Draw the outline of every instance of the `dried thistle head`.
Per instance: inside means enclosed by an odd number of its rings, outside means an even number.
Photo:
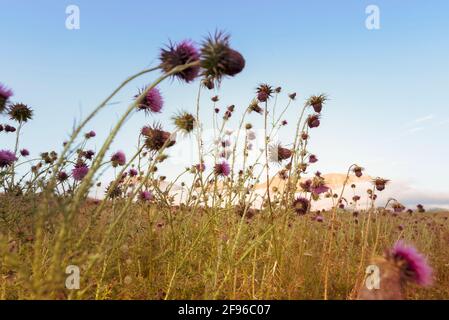
[[[26,104],[21,103],[17,103],[11,105],[8,110],[8,116],[9,114],[11,120],[14,120],[20,123],[22,122],[24,123],[32,119],[33,115],[33,110],[26,105]]]
[[[373,181],[373,183],[375,187],[378,191],[382,191],[384,190],[386,185],[390,180],[385,179],[377,177]]]
[[[261,102],[265,102],[271,97],[274,92],[273,88],[270,85],[266,84],[261,84],[257,87],[256,91],[257,95],[257,99]]]
[[[174,43],[170,42],[165,49],[162,49],[160,55],[161,67],[164,72],[167,73],[179,66],[195,62],[200,60],[200,54],[198,50],[191,41],[185,40],[179,43]],[[199,63],[198,65],[192,66],[182,71],[177,72],[172,76],[184,81],[188,83],[194,80],[198,76],[200,69]]]
[[[245,60],[239,52],[230,47],[230,35],[220,31],[216,31],[214,35],[209,34],[209,36],[203,41],[201,51],[201,67],[203,70],[202,74],[206,79],[213,80],[220,83],[223,77],[228,76],[234,76],[242,71],[245,66]]]
[[[317,113],[321,113],[324,102],[328,100],[327,97],[327,95],[323,94],[319,94],[321,95],[314,95],[309,98],[306,103],[308,106],[312,106],[315,112]]]
[[[171,119],[173,120],[175,126],[182,132],[186,134],[188,134],[192,132],[196,125],[196,118],[191,114],[185,111],[181,111]]]

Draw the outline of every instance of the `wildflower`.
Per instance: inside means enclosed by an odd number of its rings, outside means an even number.
[[[353,196],[352,200],[355,202],[359,201],[361,198],[360,196],[356,195],[354,196]]]
[[[412,246],[408,246],[402,241],[398,241],[390,251],[387,257],[391,260],[400,268],[401,272],[401,279],[414,282],[422,286],[427,286],[431,285],[432,281],[432,268],[428,264],[426,258],[413,247]]]
[[[229,35],[219,31],[217,31],[214,36],[210,35],[202,44],[201,53],[201,66],[203,70],[203,76],[209,79],[215,79],[219,84],[224,76],[234,76],[242,71],[245,66],[245,60],[239,52],[231,48],[229,42]]]
[[[288,178],[288,171],[285,169],[283,169],[279,171],[278,174],[279,178],[283,180],[287,180]]]
[[[0,124],[0,131],[1,133],[4,129],[3,125]]]
[[[315,114],[313,115],[309,115],[309,117],[307,119],[307,123],[310,129],[311,128],[315,128],[319,126],[320,124],[320,116],[319,114]]]
[[[282,147],[280,143],[275,145],[270,145],[269,148],[269,157],[270,161],[275,162],[281,163],[284,159],[285,160],[289,159],[292,155],[292,151],[289,149]]]
[[[301,197],[297,197],[293,202],[292,206],[295,211],[298,215],[304,215],[308,212],[310,205],[310,201],[305,198]]]
[[[26,122],[31,119],[32,119],[33,114],[33,110],[26,105],[21,103],[17,103],[10,106],[8,112],[9,115],[11,120],[14,120],[20,123],[22,122]]]
[[[129,173],[130,177],[134,177],[138,175],[138,171],[136,169],[132,168],[129,170]]]
[[[311,179],[307,179],[306,181],[302,182],[300,182],[300,186],[303,191],[305,192],[309,192],[311,191],[312,181]]]
[[[169,72],[176,67],[195,62],[200,60],[200,54],[198,50],[191,41],[185,40],[178,44],[174,43],[169,44],[166,49],[162,49],[160,55],[161,65],[160,65],[164,72],[168,73]],[[173,77],[176,77],[188,83],[194,80],[198,76],[200,69],[200,65],[195,65],[174,74]]]
[[[195,169],[199,172],[204,172],[206,168],[206,167],[204,163],[200,163],[195,165]]]
[[[306,132],[302,132],[301,135],[301,139],[305,141],[306,140],[310,137],[309,136]]]
[[[378,191],[383,191],[385,189],[385,185],[389,182],[389,180],[380,178],[379,177],[375,179],[374,178],[373,182],[375,186]]]
[[[113,167],[122,166],[126,164],[126,156],[123,151],[118,151],[112,155],[111,158],[112,165]]]
[[[296,93],[292,93],[288,95],[291,100],[295,100],[297,94]]]
[[[313,108],[316,113],[321,113],[323,103],[327,100],[327,96],[325,94],[321,94],[317,96],[312,96],[308,99],[307,104],[308,105],[313,107]]]
[[[319,215],[317,216],[313,219],[317,222],[321,222],[320,223],[324,222],[324,220],[323,216]]]
[[[148,202],[153,200],[154,198],[154,197],[151,191],[141,191],[139,194],[139,200],[143,201],[144,202]]]
[[[75,165],[72,171],[72,175],[75,181],[81,181],[87,174],[89,170],[89,167],[85,164],[81,162]]]
[[[361,172],[365,169],[359,166],[354,166],[354,168],[352,170],[356,176],[357,177],[359,178],[364,174]]]
[[[2,114],[6,107],[6,105],[9,99],[13,94],[12,90],[8,89],[2,84],[0,82],[0,114],[1,112]]]
[[[16,131],[16,128],[7,124],[4,126],[5,133],[6,132],[11,132],[11,133]]]
[[[92,160],[93,157],[95,153],[93,150],[89,150],[85,152],[84,153],[84,157],[88,160]]]
[[[423,205],[422,204],[418,204],[417,207],[419,213],[423,213],[427,210],[425,210]]]
[[[267,84],[260,84],[256,91],[257,93],[257,99],[261,102],[266,102],[272,95],[273,91],[272,87]]]
[[[214,111],[217,115],[220,111],[220,109],[218,108],[214,108]]]
[[[113,183],[112,181],[106,189],[106,193],[108,196],[108,197],[112,199],[117,198],[121,196],[123,192],[120,186],[118,185],[117,185],[113,188],[112,189]]]
[[[195,127],[196,123],[196,118],[191,114],[187,112],[182,112],[172,118],[173,121],[176,127],[183,132],[187,134],[191,132],[192,132]]]
[[[288,124],[287,120],[282,120],[281,124],[282,126],[286,126]]]
[[[29,152],[27,149],[24,149],[20,150],[20,152],[21,156],[25,157],[29,156],[30,153]]]
[[[211,90],[214,89],[215,85],[213,79],[209,78],[206,78],[202,80],[202,81],[203,87],[204,85],[207,89]]]
[[[229,175],[230,173],[230,168],[229,164],[225,161],[223,161],[223,162],[215,164],[214,168],[214,172],[217,176],[221,176],[225,177]]]
[[[256,139],[256,135],[254,131],[249,130],[248,132],[247,130],[247,138],[250,142],[251,141]]]
[[[253,100],[249,106],[248,109],[250,113],[253,112],[257,112],[255,113],[261,114],[263,110],[258,104],[256,100]]]
[[[85,134],[85,138],[87,139],[95,137],[96,135],[95,131],[89,131],[89,132]]]
[[[312,154],[309,156],[309,163],[316,163],[318,160],[316,156]]]
[[[149,150],[156,151],[160,150],[165,144],[167,148],[172,146],[175,144],[175,140],[172,140],[171,134],[169,132],[163,131],[161,125],[155,125],[151,127],[143,127],[142,132],[145,138],[145,145]]]
[[[401,203],[397,202],[396,202],[392,204],[393,211],[396,213],[404,212],[405,208]]]
[[[211,101],[216,102],[218,102],[219,101],[219,97],[217,96],[213,96],[211,99]]]
[[[312,180],[312,185],[311,183],[310,189],[312,193],[318,195],[325,192],[329,191],[330,188],[325,185],[325,179],[319,176],[315,176]]]
[[[144,96],[142,100],[137,106],[137,110],[142,110],[146,113],[160,113],[162,109],[163,105],[163,99],[159,89],[155,88],[151,88],[147,93],[145,97]],[[141,90],[140,90],[136,98],[140,96],[144,91],[145,93],[146,88],[145,88]]]
[[[12,165],[17,159],[17,158],[14,153],[8,150],[0,150],[0,168],[4,168]]]
[[[68,174],[64,171],[60,171],[57,176],[58,181],[62,182],[67,180],[68,178]]]

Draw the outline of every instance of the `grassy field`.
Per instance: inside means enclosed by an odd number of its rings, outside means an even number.
[[[167,208],[151,205],[135,205],[120,216],[123,203],[116,201],[108,203],[108,209],[94,221],[91,217],[98,203],[86,204],[75,220],[68,224],[56,217],[47,217],[42,225],[36,218],[37,199],[2,197],[0,210],[1,218],[1,272],[0,285],[1,299],[218,299],[323,299],[323,280],[325,261],[330,264],[328,299],[350,299],[357,279],[361,278],[371,256],[380,255],[398,239],[406,239],[427,255],[435,275],[434,285],[429,288],[410,287],[406,294],[408,299],[447,299],[449,295],[449,243],[448,213],[418,213],[393,215],[391,211],[378,210],[372,213],[369,221],[367,213],[361,212],[356,218],[350,211],[338,210],[336,217],[331,253],[328,257],[323,249],[329,234],[331,212],[320,213],[324,218],[323,222],[315,221],[315,212],[305,216],[297,216],[292,212],[278,211],[273,218],[266,212],[256,212],[252,218],[240,218],[235,209]],[[65,289],[66,268],[69,264],[80,266],[80,290]],[[58,237],[63,228],[67,235],[62,242]],[[61,200],[50,205],[65,205]],[[367,250],[362,258],[362,248]]]

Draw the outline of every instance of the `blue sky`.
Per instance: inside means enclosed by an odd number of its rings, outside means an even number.
[[[447,166],[449,155],[449,107],[446,97],[449,87],[449,2],[445,0],[423,1],[365,1],[361,0],[335,1],[289,1],[238,0],[218,1],[100,1],[0,0],[0,28],[3,40],[0,52],[0,81],[15,90],[14,101],[25,102],[35,110],[35,119],[24,128],[22,142],[34,155],[45,149],[57,149],[69,133],[74,121],[85,115],[128,76],[142,69],[157,64],[158,49],[170,40],[177,41],[188,38],[199,42],[205,34],[219,28],[231,33],[233,46],[245,56],[247,63],[245,70],[235,78],[225,80],[220,91],[220,106],[235,104],[238,110],[243,110],[254,95],[254,88],[263,81],[283,88],[285,93],[297,91],[299,102],[285,115],[291,124],[281,132],[281,140],[290,140],[300,104],[308,95],[326,92],[331,98],[324,111],[321,127],[314,132],[311,150],[321,159],[315,167],[323,172],[342,172],[355,161],[365,167],[370,175],[386,177],[432,194],[438,193],[439,203],[449,204],[449,171]],[[166,123],[171,115],[179,109],[193,110],[198,84],[181,84],[175,81],[161,85],[165,100],[165,113],[151,119],[140,115],[127,122],[112,149],[134,149],[137,131],[143,125],[157,120]],[[89,127],[98,131],[98,141],[105,137],[138,88],[148,83],[154,76],[147,76],[132,83],[114,100],[120,103],[109,106]],[[372,3],[380,8],[380,30],[365,29],[365,8]],[[72,3],[80,8],[80,30],[65,29],[66,7]],[[0,148],[12,148],[12,137],[1,134]],[[203,118],[207,120],[211,107],[207,100],[213,93],[207,93],[203,105]]]

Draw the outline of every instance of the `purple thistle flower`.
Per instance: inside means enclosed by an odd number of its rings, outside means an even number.
[[[225,177],[229,175],[230,173],[230,168],[229,164],[225,161],[223,161],[223,162],[215,164],[214,169],[214,171],[216,175]]]
[[[96,135],[95,131],[89,131],[89,132],[85,134],[85,138],[87,139],[95,137]]]
[[[405,280],[409,280],[414,282],[422,286],[428,286],[432,284],[432,268],[428,264],[426,257],[417,251],[413,246],[409,246],[405,244],[402,240],[399,240],[390,251],[389,257],[393,259],[396,264],[401,268],[402,275]]]
[[[29,152],[27,149],[22,149],[21,151],[20,149],[20,154],[24,157],[29,156],[30,153]]]
[[[7,124],[4,126],[5,133],[6,132],[15,132],[16,130],[16,128]]]
[[[11,90],[7,88],[1,83],[0,84],[0,113],[1,113],[5,110],[6,104],[8,100],[13,94],[12,90]]]
[[[81,181],[87,174],[89,170],[89,168],[86,164],[82,163],[80,163],[75,165],[72,171],[72,175],[75,181]]]
[[[162,49],[160,54],[161,66],[164,72],[168,73],[175,67],[201,60],[200,59],[200,54],[197,48],[193,44],[190,40],[185,40],[177,44],[170,43],[167,47],[167,49]],[[173,77],[177,77],[187,82],[188,83],[194,80],[198,75],[200,70],[200,66],[196,65],[188,68],[173,75]]]
[[[112,155],[111,159],[112,165],[113,167],[122,166],[126,164],[126,155],[121,151],[117,151],[116,153]]]
[[[92,159],[95,154],[96,153],[92,150],[89,150],[84,153],[84,157],[89,160],[93,160]]]
[[[132,168],[129,170],[129,174],[132,178],[133,177],[138,175],[138,171],[136,169]]]
[[[321,222],[319,223],[324,222],[324,220],[323,216],[319,215],[317,216],[313,219],[317,222]]]
[[[67,180],[68,178],[68,174],[66,172],[62,171],[61,170],[58,174],[57,179],[62,182],[63,181]]]
[[[148,113],[152,112],[153,113],[160,113],[162,109],[163,105],[163,98],[158,88],[153,88],[148,91],[146,95],[141,101],[138,105],[137,108],[138,110],[142,110]],[[139,90],[139,92],[135,97],[137,98],[147,89],[145,88],[141,90]]]
[[[293,202],[292,206],[295,212],[299,215],[305,215],[308,211],[310,207],[310,203],[308,199],[301,197],[297,197]]]
[[[157,88],[152,88],[152,89],[148,91],[146,98],[146,104],[151,111],[155,113],[160,113],[163,105],[163,100],[162,96],[160,92]]]
[[[309,156],[309,163],[316,163],[318,160],[318,158],[314,155],[313,154]]]
[[[13,164],[13,162],[17,160],[17,158],[13,152],[6,150],[0,150],[0,168],[4,168],[9,166]]]
[[[144,201],[144,202],[147,201],[152,201],[154,198],[153,193],[152,195],[151,191],[141,191],[139,194],[139,200]]]

